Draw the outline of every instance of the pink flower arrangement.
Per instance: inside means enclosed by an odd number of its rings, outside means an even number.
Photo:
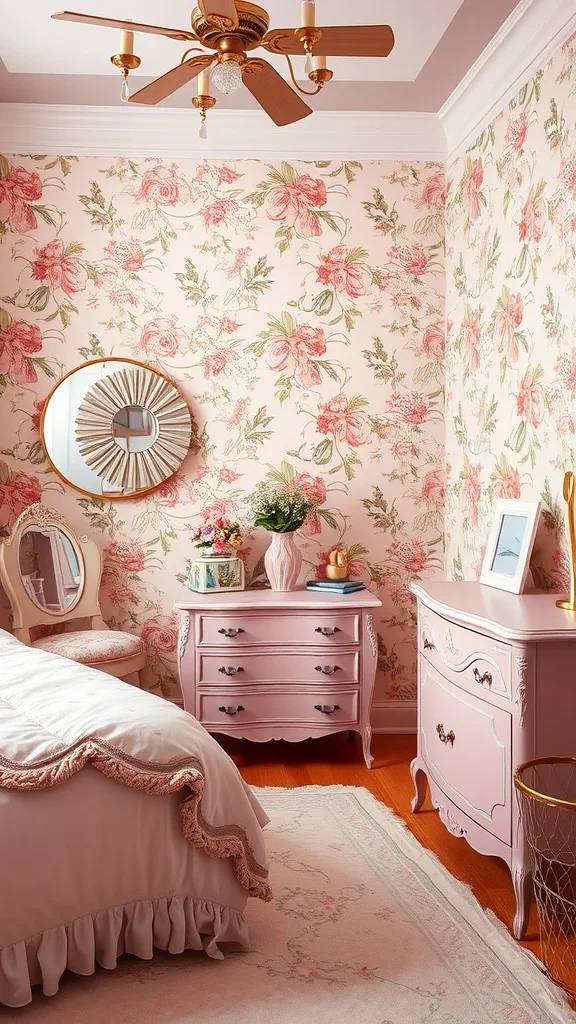
[[[192,539],[196,548],[203,552],[208,552],[220,555],[225,554],[229,548],[238,549],[242,544],[244,539],[240,531],[239,524],[223,517],[219,517],[198,527],[192,532]]]

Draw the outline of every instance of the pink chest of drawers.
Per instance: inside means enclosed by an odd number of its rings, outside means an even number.
[[[556,608],[557,595],[537,593],[516,596],[470,582],[442,582],[411,586],[418,599],[418,754],[411,767],[416,790],[412,810],[417,811],[424,800],[427,778],[432,800],[448,830],[454,835],[465,838],[480,853],[501,857],[511,869],[517,907],[513,933],[519,939],[525,934],[532,888],[529,864],[513,782],[514,767],[534,757],[574,754],[576,746],[576,614]]]
[[[184,705],[210,732],[234,735],[257,741],[280,739],[295,741],[347,730],[361,733],[366,764],[371,768],[370,741],[370,710],[377,659],[377,641],[371,612],[380,605],[378,598],[366,591],[353,595],[319,595],[302,590],[286,593],[257,590],[237,593],[204,595],[185,591],[175,605],[181,614],[179,645],[179,666]]]

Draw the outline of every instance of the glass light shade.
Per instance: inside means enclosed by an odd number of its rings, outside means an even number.
[[[242,75],[241,68],[236,62],[228,61],[216,65],[212,72],[212,82],[219,91],[225,94],[230,94],[236,91],[242,84]]]

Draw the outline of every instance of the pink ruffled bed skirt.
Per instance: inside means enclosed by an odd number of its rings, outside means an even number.
[[[0,1002],[10,1007],[22,1007],[32,1001],[32,985],[42,984],[44,994],[49,997],[58,991],[60,979],[66,969],[84,976],[93,974],[97,963],[107,969],[115,969],[119,955],[130,953],[142,959],[152,959],[155,948],[177,954],[187,950],[202,950],[213,959],[224,959],[219,943],[233,944],[239,950],[250,949],[247,924],[243,914],[229,907],[186,895],[175,895],[170,897],[136,901],[127,905],[111,907],[37,934],[28,939],[0,948]]]

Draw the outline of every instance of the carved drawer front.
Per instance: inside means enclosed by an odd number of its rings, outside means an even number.
[[[221,687],[227,683],[237,686],[265,682],[290,682],[316,685],[328,683],[337,686],[343,683],[359,683],[359,653],[339,653],[320,649],[313,653],[279,653],[245,654],[240,650],[236,652],[225,650],[217,654],[200,654],[199,659],[198,685],[217,685]]]
[[[512,654],[513,648],[509,645],[453,623],[421,605],[419,617],[419,648],[423,657],[440,671],[448,675],[459,686],[478,696],[483,690],[486,700],[492,694],[507,698],[511,698]]]
[[[229,729],[235,725],[244,727],[252,725],[277,723],[283,726],[296,726],[309,725],[334,727],[339,724],[356,724],[359,720],[359,691],[330,689],[284,692],[273,690],[256,692],[238,687],[231,691],[222,690],[219,694],[203,692],[198,695],[199,719],[204,726],[213,730],[219,727]]]
[[[440,675],[421,658],[420,666],[419,721],[421,753],[436,783],[450,799],[470,817],[506,844],[511,842],[511,798],[512,778],[511,755],[511,715],[506,711],[461,691]]]
[[[296,644],[300,647],[309,645],[329,648],[360,643],[360,616],[357,612],[335,609],[334,612],[324,610],[290,614],[269,612],[265,614],[253,613],[199,614],[198,646],[216,646],[231,649],[244,646],[254,646],[262,644]]]

